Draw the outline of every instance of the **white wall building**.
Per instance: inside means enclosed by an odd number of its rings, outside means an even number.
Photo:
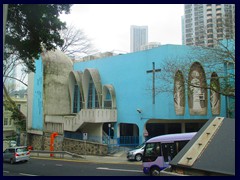
[[[161,46],[161,43],[159,42],[150,42],[144,45],[142,45],[140,49],[142,50],[146,50],[154,48]]]

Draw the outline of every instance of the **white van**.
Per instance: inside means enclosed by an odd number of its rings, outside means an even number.
[[[128,151],[127,155],[127,159],[129,160],[133,160],[140,161],[142,160],[143,153],[144,151],[145,143],[144,143],[140,145],[135,148],[135,149]]]

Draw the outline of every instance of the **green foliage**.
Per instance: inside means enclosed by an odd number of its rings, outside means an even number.
[[[13,119],[14,124],[19,128],[21,129],[19,130],[26,130],[26,118],[24,114],[18,109],[16,105],[11,102],[6,98],[4,101],[4,104],[5,110],[11,111],[12,112],[11,119]]]
[[[8,49],[9,53],[14,53],[18,52],[20,60],[21,58],[30,71],[35,71],[34,63],[34,59],[37,59],[39,57],[39,53],[43,52],[43,50],[54,50],[58,46],[62,46],[64,41],[60,37],[59,31],[65,29],[65,23],[61,22],[59,18],[58,18],[60,14],[64,12],[69,14],[71,5],[67,4],[9,4],[8,9],[8,16],[6,26],[5,46],[6,44],[5,50]]]

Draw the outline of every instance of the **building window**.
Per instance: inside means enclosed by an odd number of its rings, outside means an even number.
[[[112,101],[111,96],[109,91],[108,89],[104,102],[104,108],[105,108],[109,109],[112,108]]]
[[[207,34],[207,38],[213,38],[213,34],[209,34],[208,36]]]
[[[96,89],[94,87],[95,91],[95,108],[99,108],[99,104],[98,95]]]
[[[208,28],[207,33],[213,33],[213,29],[209,29]]]
[[[207,24],[207,28],[213,28],[213,24]]]
[[[89,83],[88,96],[88,109],[92,109],[93,107],[92,103],[93,101],[93,83],[91,79]]]
[[[19,110],[21,110],[21,104],[17,104],[18,111]]]
[[[81,104],[81,96],[78,85],[76,84],[75,83],[74,89],[74,93],[73,108],[73,113],[78,113],[80,111],[81,107],[80,108]]]
[[[207,22],[208,23],[213,22],[212,19],[208,19]]]
[[[213,40],[208,40],[208,43],[213,43]]]
[[[4,118],[4,126],[7,126],[8,124],[8,118]]]
[[[192,4],[186,4],[185,7],[185,9],[190,9],[192,6]]]

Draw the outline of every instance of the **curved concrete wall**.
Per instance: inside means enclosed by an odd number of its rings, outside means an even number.
[[[57,51],[50,51],[43,54],[42,56],[44,71],[43,77],[44,77],[43,85],[44,93],[43,99],[44,114],[47,115],[52,115],[69,114],[71,111],[69,90],[68,89],[68,80],[69,74],[72,70],[72,61],[64,54],[60,51],[56,50]]]

